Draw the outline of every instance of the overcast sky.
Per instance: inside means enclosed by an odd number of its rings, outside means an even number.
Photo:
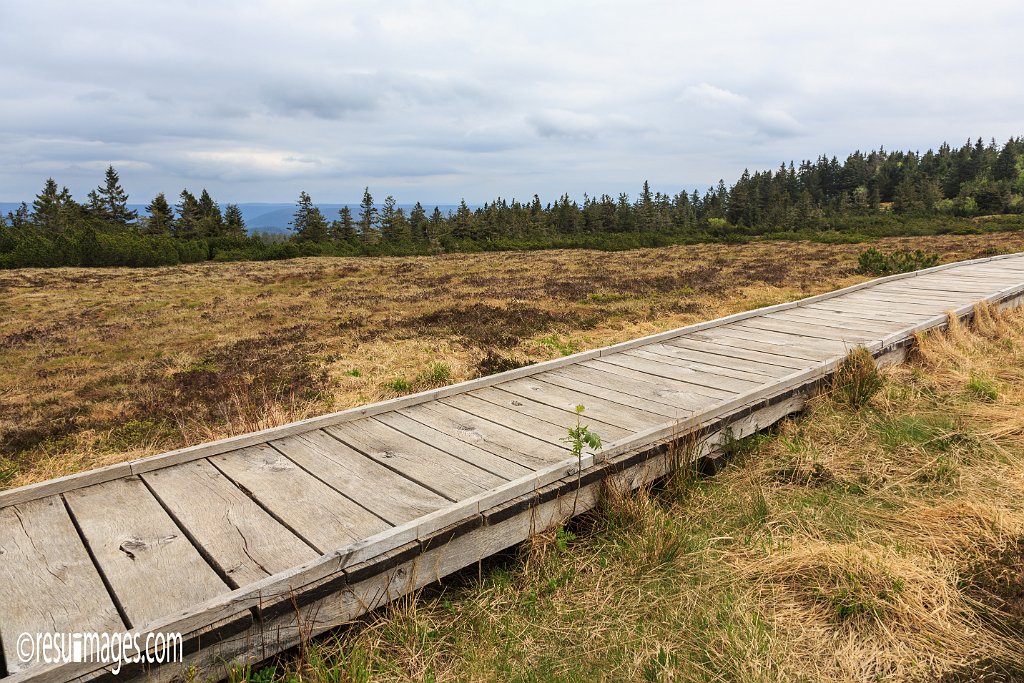
[[[711,2],[467,2],[446,0],[385,2],[176,0],[172,2],[0,0],[0,201],[31,199],[50,175],[82,198],[112,162],[133,200],[144,203],[160,190],[176,196],[182,187],[207,188],[220,202],[293,201],[303,188],[321,203],[358,200],[365,184],[380,198],[391,193],[401,202],[476,203],[494,198],[635,192],[645,178],[664,192],[734,180],[743,169],[775,168],[782,161],[877,147],[921,149],[980,136],[1001,141],[1024,133],[1024,3],[1013,1]]]

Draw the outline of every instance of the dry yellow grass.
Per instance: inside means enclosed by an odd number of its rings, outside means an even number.
[[[1012,681],[1024,679],[1024,388],[1024,310],[1004,315],[982,308],[974,325],[923,338],[912,363],[883,370],[880,390],[856,409],[839,392],[814,398],[804,416],[784,422],[773,434],[737,443],[730,465],[713,478],[696,479],[680,474],[658,488],[629,495],[609,495],[603,509],[566,529],[543,536],[490,564],[478,579],[476,570],[370,616],[360,623],[310,644],[302,655],[281,658],[260,680],[341,681],[723,681]]]
[[[0,489],[377,400],[440,383],[454,381],[735,312],[833,289],[865,279],[854,274],[857,255],[865,246],[776,242],[744,245],[700,245],[615,253],[558,251],[405,258],[320,258],[268,263],[207,264],[161,269],[69,269],[0,271]],[[943,261],[1024,249],[1024,234],[883,239],[881,249],[917,248],[940,253]]]

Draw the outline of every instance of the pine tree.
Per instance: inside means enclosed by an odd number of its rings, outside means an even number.
[[[356,226],[350,209],[347,205],[339,208],[339,218],[333,221],[330,226],[330,236],[332,240],[351,243],[355,243],[357,239]]]
[[[99,218],[118,227],[124,228],[131,222],[137,220],[137,211],[127,209],[128,196],[120,184],[119,175],[111,164],[105,172],[105,183],[89,194],[90,208]]]
[[[149,215],[144,222],[144,233],[152,235],[166,235],[170,233],[174,224],[174,215],[173,210],[163,193],[159,193],[146,208]]]
[[[364,195],[360,205],[359,223],[358,224],[360,235],[365,242],[370,243],[375,243],[378,238],[378,212],[374,205],[373,198],[367,186],[364,191]]]
[[[237,204],[228,204],[225,208],[223,219],[223,226],[222,235],[229,237],[234,237],[238,238],[245,237],[247,233],[245,222],[240,209]]]
[[[300,195],[290,228],[294,233],[294,240],[301,242],[327,242],[327,223],[319,208],[315,207],[310,196],[303,190]]]

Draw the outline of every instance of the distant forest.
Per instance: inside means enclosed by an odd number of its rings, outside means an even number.
[[[184,189],[173,206],[162,192],[149,203],[146,217],[128,209],[128,197],[113,166],[107,169],[104,182],[81,203],[50,177],[34,201],[0,217],[0,268],[63,266],[150,266],[216,260],[255,260],[317,255],[399,255],[492,250],[556,248],[622,249],[683,243],[761,239],[809,239],[821,241],[860,241],[881,236],[1022,229],[1024,209],[1024,138],[1012,138],[1002,146],[979,139],[957,148],[946,144],[925,153],[877,150],[850,154],[843,163],[834,157],[781,165],[776,171],[745,172],[729,187],[722,181],[705,192],[653,193],[646,181],[637,196],[585,196],[582,205],[567,195],[544,205],[537,195],[525,202],[500,198],[473,210],[463,201],[455,212],[428,211],[420,202],[407,214],[390,195],[378,207],[367,187],[356,215],[346,206],[335,216],[325,216],[306,192],[300,193],[289,236],[249,235],[238,207],[229,203],[223,209],[204,189],[198,197]],[[1009,216],[979,221],[976,216]]]

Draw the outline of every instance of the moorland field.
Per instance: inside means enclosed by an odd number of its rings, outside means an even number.
[[[581,250],[493,253],[393,258],[313,258],[271,262],[208,263],[149,269],[25,269],[0,272],[0,487],[7,488],[491,373],[704,320],[831,290],[867,279],[855,271],[864,245],[832,245],[796,241],[680,246],[612,253]],[[872,244],[881,250],[923,249],[945,262],[1024,249],[1024,233],[1007,233],[882,239]]]

